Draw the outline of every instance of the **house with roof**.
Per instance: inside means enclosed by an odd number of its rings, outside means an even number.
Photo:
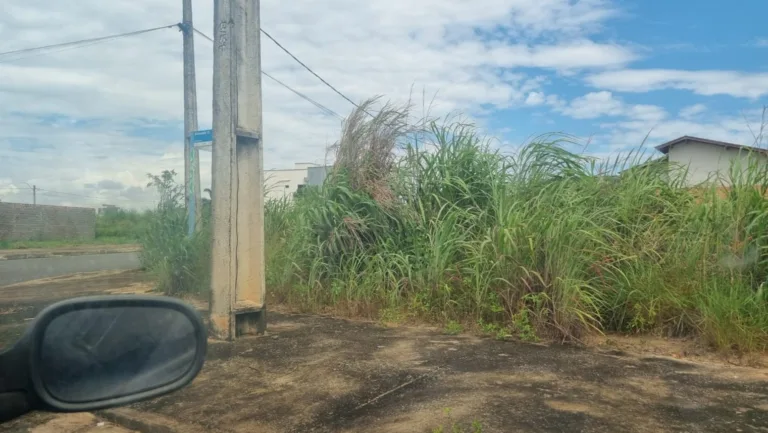
[[[685,186],[694,186],[709,181],[719,180],[724,186],[728,186],[728,177],[732,164],[745,171],[751,159],[755,159],[758,164],[768,164],[768,149],[761,148],[713,140],[689,136],[684,136],[659,145],[655,148],[665,156],[660,161],[665,161],[671,170],[675,167],[686,171]]]

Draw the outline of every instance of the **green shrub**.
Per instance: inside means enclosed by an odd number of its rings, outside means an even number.
[[[159,204],[147,222],[146,231],[142,234],[140,241],[143,247],[140,257],[142,265],[157,278],[158,289],[168,295],[197,295],[209,292],[210,278],[210,240],[209,215],[204,215],[201,229],[189,238],[187,234],[187,220],[184,204],[184,187],[174,182],[175,172],[166,170],[160,175],[149,175],[150,181],[148,185],[155,187],[160,195]]]

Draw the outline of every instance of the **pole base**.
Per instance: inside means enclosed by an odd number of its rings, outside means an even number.
[[[217,315],[213,314],[210,316],[209,329],[209,337],[217,340],[226,341],[234,341],[234,336],[232,330],[230,327],[231,321],[231,316],[228,314],[221,314]]]
[[[236,338],[245,335],[262,335],[265,333],[267,324],[267,313],[266,304],[258,311],[252,311],[237,313],[235,314],[236,328]]]

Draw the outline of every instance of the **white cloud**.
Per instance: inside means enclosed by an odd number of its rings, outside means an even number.
[[[13,184],[11,179],[7,178],[0,178],[0,201],[3,201],[6,197],[17,194],[19,190],[19,188]]]
[[[593,92],[577,98],[571,101],[570,104],[562,109],[563,114],[579,119],[591,119],[606,116],[615,116],[623,114],[624,107],[622,102],[613,97],[612,93],[607,91]]]
[[[682,108],[679,113],[679,116],[683,118],[688,119],[694,118],[699,115],[705,112],[707,109],[706,105],[699,103]]]
[[[659,122],[667,117],[667,112],[661,106],[642,104],[624,106],[624,115],[627,117],[648,122]]]
[[[727,95],[753,99],[768,95],[768,73],[748,73],[735,71],[713,70],[692,71],[667,69],[623,69],[625,70],[606,71],[593,74],[587,77],[587,82],[597,88],[621,92],[645,92],[654,90],[669,89],[687,90],[700,95]]]
[[[629,104],[607,91],[589,93],[566,103],[558,99],[559,103],[554,109],[566,115],[581,119],[599,119],[596,125],[599,131],[595,134],[591,149],[600,148],[599,152],[590,152],[595,156],[605,157],[616,151],[625,151],[636,148],[642,144],[648,149],[659,144],[685,135],[696,136],[748,145],[761,145],[766,143],[756,143],[753,131],[758,128],[762,118],[762,110],[754,109],[723,116],[711,115],[702,120],[699,115],[705,112],[707,108],[702,103],[685,107],[675,116],[669,114],[663,107],[645,104]]]
[[[545,95],[541,92],[530,92],[526,98],[525,103],[527,105],[534,106],[541,105],[545,103]]]
[[[262,26],[295,54],[354,101],[381,94],[396,101],[407,101],[413,88],[428,95],[437,94],[431,113],[438,115],[458,109],[477,117],[490,109],[520,105],[542,98],[540,73],[513,71],[520,67],[569,73],[584,68],[592,70],[624,66],[637,57],[632,49],[616,44],[595,42],[591,37],[616,12],[609,0],[472,0],[440,1],[373,0],[364,2],[345,0],[280,2],[262,1]],[[155,124],[178,127],[182,119],[181,35],[176,28],[42,55],[3,57],[0,61],[0,172],[15,185],[34,181],[41,188],[89,197],[43,196],[43,200],[83,204],[118,203],[127,196],[137,202],[152,202],[152,191],[144,191],[145,173],[170,168],[183,171],[181,136],[161,139],[141,136]],[[182,3],[159,0],[83,0],[68,3],[55,0],[5,0],[0,21],[0,33],[5,51],[129,31],[179,22]],[[320,114],[315,107],[267,79],[263,84],[265,168],[290,166],[300,154],[302,160],[323,161],[327,145],[336,140],[340,126],[338,119]],[[266,38],[262,40],[262,66],[272,75],[344,116],[352,107],[300,67]],[[212,45],[196,35],[198,102],[201,128],[211,124]],[[212,36],[213,6],[211,0],[193,0],[195,27]],[[123,183],[124,190],[85,189],[84,185],[108,181]],[[210,183],[210,154],[203,154],[203,185]],[[18,151],[30,139],[42,147],[34,153]]]
[[[627,103],[623,93],[675,88],[703,95],[723,94],[752,98],[768,95],[768,75],[733,71],[684,71],[668,69],[626,69],[640,54],[634,46],[596,41],[595,35],[617,11],[612,0],[444,0],[292,1],[262,0],[262,26],[301,59],[356,102],[377,94],[401,103],[413,96],[419,115],[423,90],[428,105],[432,95],[437,95],[431,108],[433,116],[460,110],[479,123],[500,108],[548,106],[554,112],[585,120],[594,119],[612,143],[636,141],[653,128],[653,140],[677,134],[696,134],[737,141],[745,136],[736,116],[706,123],[695,121],[703,111],[695,106],[687,107],[674,119],[661,106]],[[183,172],[181,133],[182,109],[181,36],[175,29],[10,61],[24,56],[0,57],[0,200],[30,201],[24,181],[44,189],[38,196],[39,202],[98,206],[103,203],[126,204],[141,207],[153,204],[155,194],[146,188],[146,173],[170,169]],[[61,2],[54,0],[6,0],[0,23],[4,51],[175,23],[181,19],[181,1],[131,0]],[[263,80],[265,168],[290,167],[296,160],[323,162],[328,145],[337,139],[340,123],[268,79]],[[352,107],[266,39],[262,40],[262,66],[272,75],[344,116]],[[196,35],[198,100],[201,129],[211,123],[212,45]],[[546,88],[554,75],[575,85],[587,72],[586,81],[598,90],[568,101]],[[196,27],[212,36],[213,6],[211,0],[193,0]],[[210,186],[210,152],[201,155],[203,187]],[[25,146],[35,146],[35,152],[19,151]]]
[[[755,139],[748,125],[760,125],[762,110],[751,110],[726,116],[707,116],[707,119],[698,119],[699,115],[707,110],[703,104],[696,104],[683,108],[677,116],[672,116],[661,106],[642,104],[630,104],[607,91],[589,93],[566,103],[558,98],[553,110],[578,119],[599,119],[596,125],[597,132],[589,149],[594,156],[606,157],[614,152],[635,149],[643,143],[648,149],[663,142],[687,135],[697,136],[755,146]],[[593,149],[600,149],[597,153]]]
[[[607,44],[600,44],[587,40],[578,40],[556,45],[529,46],[521,45],[499,47],[488,50],[486,56],[487,62],[496,66],[505,67],[530,67],[563,70],[578,68],[603,67],[623,65],[637,58],[631,50],[624,47]]]
[[[661,107],[655,105],[639,104],[628,104],[608,91],[602,91],[598,92],[592,92],[576,98],[567,103],[558,98],[552,98],[552,105],[555,110],[565,115],[578,119],[594,119],[608,117],[624,117],[652,122],[664,119],[667,115],[666,111]]]
[[[638,146],[645,141],[646,147],[652,147],[662,143],[685,135],[702,137],[747,145],[762,146],[766,143],[757,143],[753,134],[747,124],[759,124],[761,116],[761,110],[748,110],[740,115],[722,116],[714,118],[709,118],[704,121],[682,118],[670,118],[659,120],[653,120],[628,117],[615,122],[605,122],[601,126],[605,133],[600,138],[600,142],[608,144],[613,150],[624,150]]]
[[[559,96],[551,94],[546,96],[546,104],[552,107],[556,110],[562,110],[567,104],[568,103],[559,97]]]

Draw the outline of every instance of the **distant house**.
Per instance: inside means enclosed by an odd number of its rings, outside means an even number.
[[[266,198],[271,199],[292,198],[295,193],[304,187],[311,185],[318,186],[322,185],[331,167],[309,163],[296,163],[292,169],[274,169],[265,171],[265,178]]]
[[[695,186],[707,181],[711,181],[719,175],[721,181],[727,186],[729,172],[732,163],[738,163],[742,169],[746,169],[750,158],[756,158],[759,164],[768,163],[768,150],[760,148],[689,136],[684,136],[659,145],[655,148],[665,155],[660,161],[666,161],[671,170],[673,166],[687,170],[685,181],[686,186]]]

